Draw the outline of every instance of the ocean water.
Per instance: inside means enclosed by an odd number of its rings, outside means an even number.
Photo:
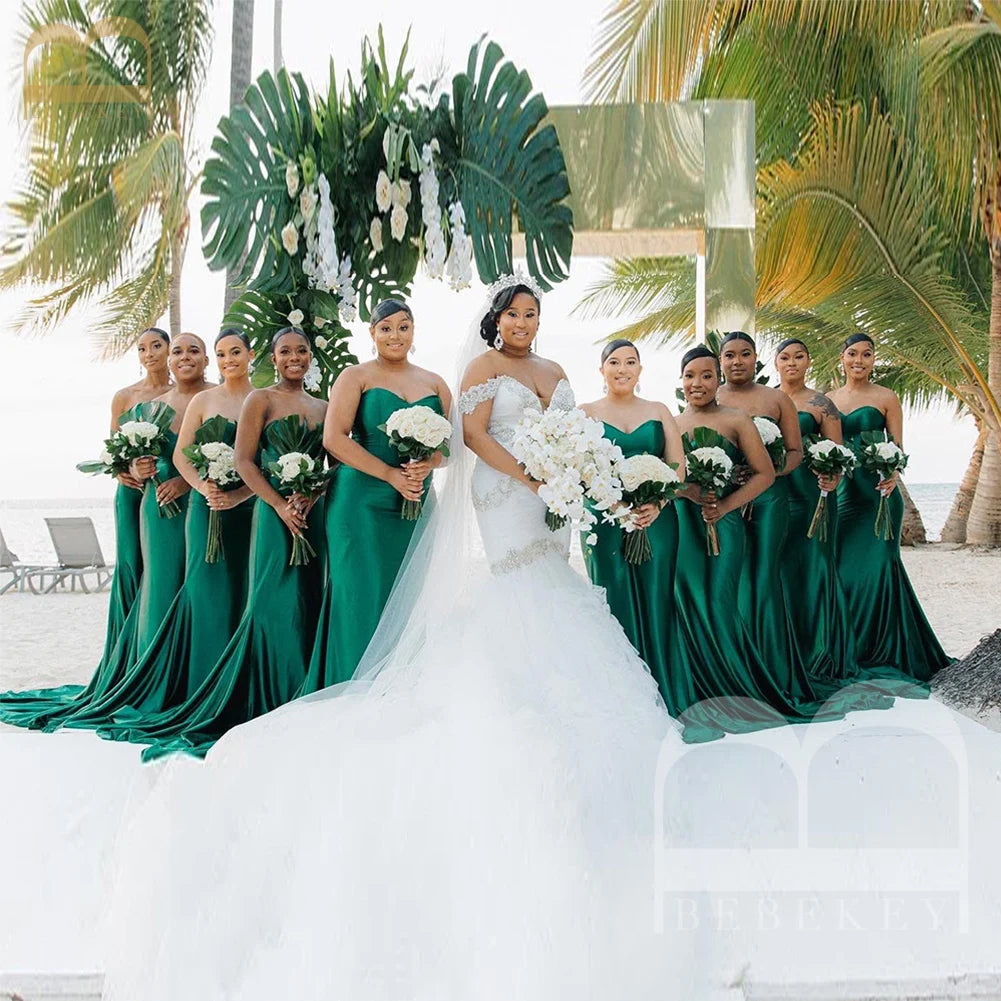
[[[115,534],[112,501],[108,499],[42,499],[38,500],[0,500],[0,527],[8,546],[22,561],[49,562],[55,558],[44,520],[45,517],[86,516],[93,520],[106,562],[113,563]],[[937,541],[951,506],[958,484],[935,483],[931,484],[908,484],[908,488],[922,515],[929,541]]]

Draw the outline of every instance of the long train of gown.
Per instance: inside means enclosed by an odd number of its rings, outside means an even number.
[[[122,839],[104,1001],[270,1001],[277,996],[306,1001],[654,1001],[725,996],[725,977],[741,970],[715,951],[751,948],[742,936],[656,927],[653,905],[665,875],[689,876],[663,849],[667,842],[709,849],[707,878],[720,869],[711,849],[735,844],[739,874],[769,864],[777,848],[794,848],[803,819],[790,795],[789,757],[807,736],[834,727],[849,739],[808,773],[835,786],[829,798],[817,796],[808,818],[819,839],[854,838],[882,824],[904,839],[940,817],[934,806],[955,784],[930,783],[892,723],[895,711],[868,714],[881,729],[853,742],[848,720],[727,739],[686,751],[650,677],[595,589],[567,565],[568,533],[546,530],[541,501],[525,487],[478,462],[471,487],[486,558],[460,580],[460,602],[435,618],[436,630],[366,686],[300,700],[225,734],[204,763],[173,759]],[[493,397],[490,432],[507,446],[524,408],[538,405],[528,389],[501,376],[465,403]],[[870,956],[873,938],[825,937],[822,951],[847,967],[846,950]],[[890,776],[874,807],[860,782],[873,768]],[[933,705],[908,702],[903,727]],[[569,388],[561,385],[551,405],[570,406]],[[780,955],[794,959],[793,937],[783,936]],[[915,788],[933,803],[904,798]],[[832,875],[824,853],[819,875]],[[779,875],[790,867],[781,851]]]

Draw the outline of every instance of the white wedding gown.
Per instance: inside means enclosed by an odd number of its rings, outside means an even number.
[[[173,759],[122,840],[105,995],[109,1001],[481,1001],[597,1001],[703,997],[697,982],[710,969],[703,936],[686,934],[680,942],[654,931],[652,883],[655,767],[661,750],[677,751],[682,744],[651,677],[596,589],[568,566],[569,531],[548,531],[542,502],[524,486],[477,461],[471,493],[486,559],[467,561],[455,600],[423,643],[358,691],[300,701],[228,733],[203,763]],[[526,408],[542,406],[527,387],[503,375],[464,394],[462,408],[492,397],[491,435],[507,447]],[[549,405],[572,408],[573,394],[564,381]]]

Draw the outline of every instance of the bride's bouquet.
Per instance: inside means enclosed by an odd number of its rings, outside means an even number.
[[[450,455],[448,443],[453,430],[450,421],[426,405],[396,409],[378,429],[386,434],[392,447],[409,462],[418,462],[428,459],[439,451],[446,459]],[[406,520],[416,520],[421,516],[423,501],[404,500],[400,516]]]
[[[632,509],[648,504],[662,504],[674,499],[682,485],[674,464],[669,464],[657,456],[644,453],[626,458],[616,464],[615,471],[622,485],[622,499],[629,507],[617,511],[613,518],[621,523],[623,530],[623,554],[627,562],[636,565],[649,561],[653,555],[646,528],[637,528],[632,516]]]
[[[228,491],[242,486],[243,482],[236,470],[234,448],[223,440],[229,432],[230,422],[219,415],[204,422],[195,432],[193,444],[184,448],[183,453],[190,461],[201,479],[213,482],[219,489]],[[221,526],[221,511],[209,510],[205,558],[205,563],[216,563],[220,558],[225,559]]]
[[[546,525],[554,532],[570,523],[582,530],[589,530],[598,520],[586,503],[601,511],[606,511],[623,498],[621,484],[615,473],[615,464],[623,459],[621,449],[604,437],[602,424],[587,417],[581,409],[551,410],[541,414],[530,412],[517,427],[511,452],[532,479],[541,483],[538,493],[547,506]]]
[[[863,432],[860,437],[860,463],[865,470],[876,475],[880,481],[885,480],[906,468],[909,456],[884,432]],[[873,531],[878,539],[887,540],[894,538],[894,531],[888,505],[889,492],[881,492]]]
[[[705,492],[711,492],[717,495],[731,483],[734,473],[734,463],[723,447],[717,443],[720,437],[717,433],[699,426],[693,433],[693,441],[694,447],[686,451],[686,481],[697,485]],[[720,553],[720,547],[717,526],[713,523],[706,522],[707,552],[717,557]]]
[[[817,435],[809,435],[804,440],[804,463],[811,472],[819,476],[852,476],[858,463],[857,459],[849,448]],[[816,534],[822,543],[827,540],[828,514],[827,503],[828,491],[822,489],[806,537],[812,539]]]
[[[174,413],[171,408],[163,404],[154,404],[145,411],[148,419],[139,419],[127,421],[121,424],[118,433],[122,440],[119,455],[131,464],[133,460],[150,457],[157,458],[165,455],[170,447],[169,438],[170,426]],[[156,507],[161,517],[172,518],[181,513],[180,506],[173,500]],[[160,483],[159,476],[155,473],[149,480],[147,488],[155,490]]]

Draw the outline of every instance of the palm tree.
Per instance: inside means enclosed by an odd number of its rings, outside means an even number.
[[[191,139],[195,107],[209,64],[212,34],[208,0],[171,4],[147,0],[101,0],[85,9],[74,0],[30,0],[20,14],[21,39],[27,49],[35,33],[65,24],[82,38],[103,24],[114,32],[86,46],[54,40],[35,48],[24,79],[28,158],[19,191],[8,201],[0,288],[26,288],[36,293],[14,324],[21,331],[47,332],[76,307],[96,305],[98,318],[94,331],[107,356],[123,352],[145,326],[154,325],[168,308],[171,331],[181,331],[181,273],[190,222],[188,199],[197,181]],[[94,87],[117,88],[111,101],[94,101]]]
[[[254,0],[234,0],[232,16],[231,33],[230,104],[230,111],[242,102],[251,82],[253,54]],[[238,266],[227,269],[223,313],[225,314],[239,295],[240,289],[236,283],[236,278],[242,268]]]
[[[1001,4],[984,0],[974,6],[956,0],[906,1],[833,0],[820,4],[791,0],[697,0],[679,5],[668,0],[619,0],[604,17],[585,82],[593,99],[626,101],[750,97],[756,102],[759,163],[758,324],[766,333],[807,332],[831,344],[847,328],[879,333],[905,389],[924,398],[947,395],[983,422],[988,439],[970,516],[969,541],[1001,545],[1001,214],[997,209],[1001,183]],[[652,261],[646,269],[616,261],[584,306],[608,312],[619,303],[648,301],[647,333],[684,332],[689,292],[678,268]],[[991,305],[972,288],[970,261],[990,255]]]

